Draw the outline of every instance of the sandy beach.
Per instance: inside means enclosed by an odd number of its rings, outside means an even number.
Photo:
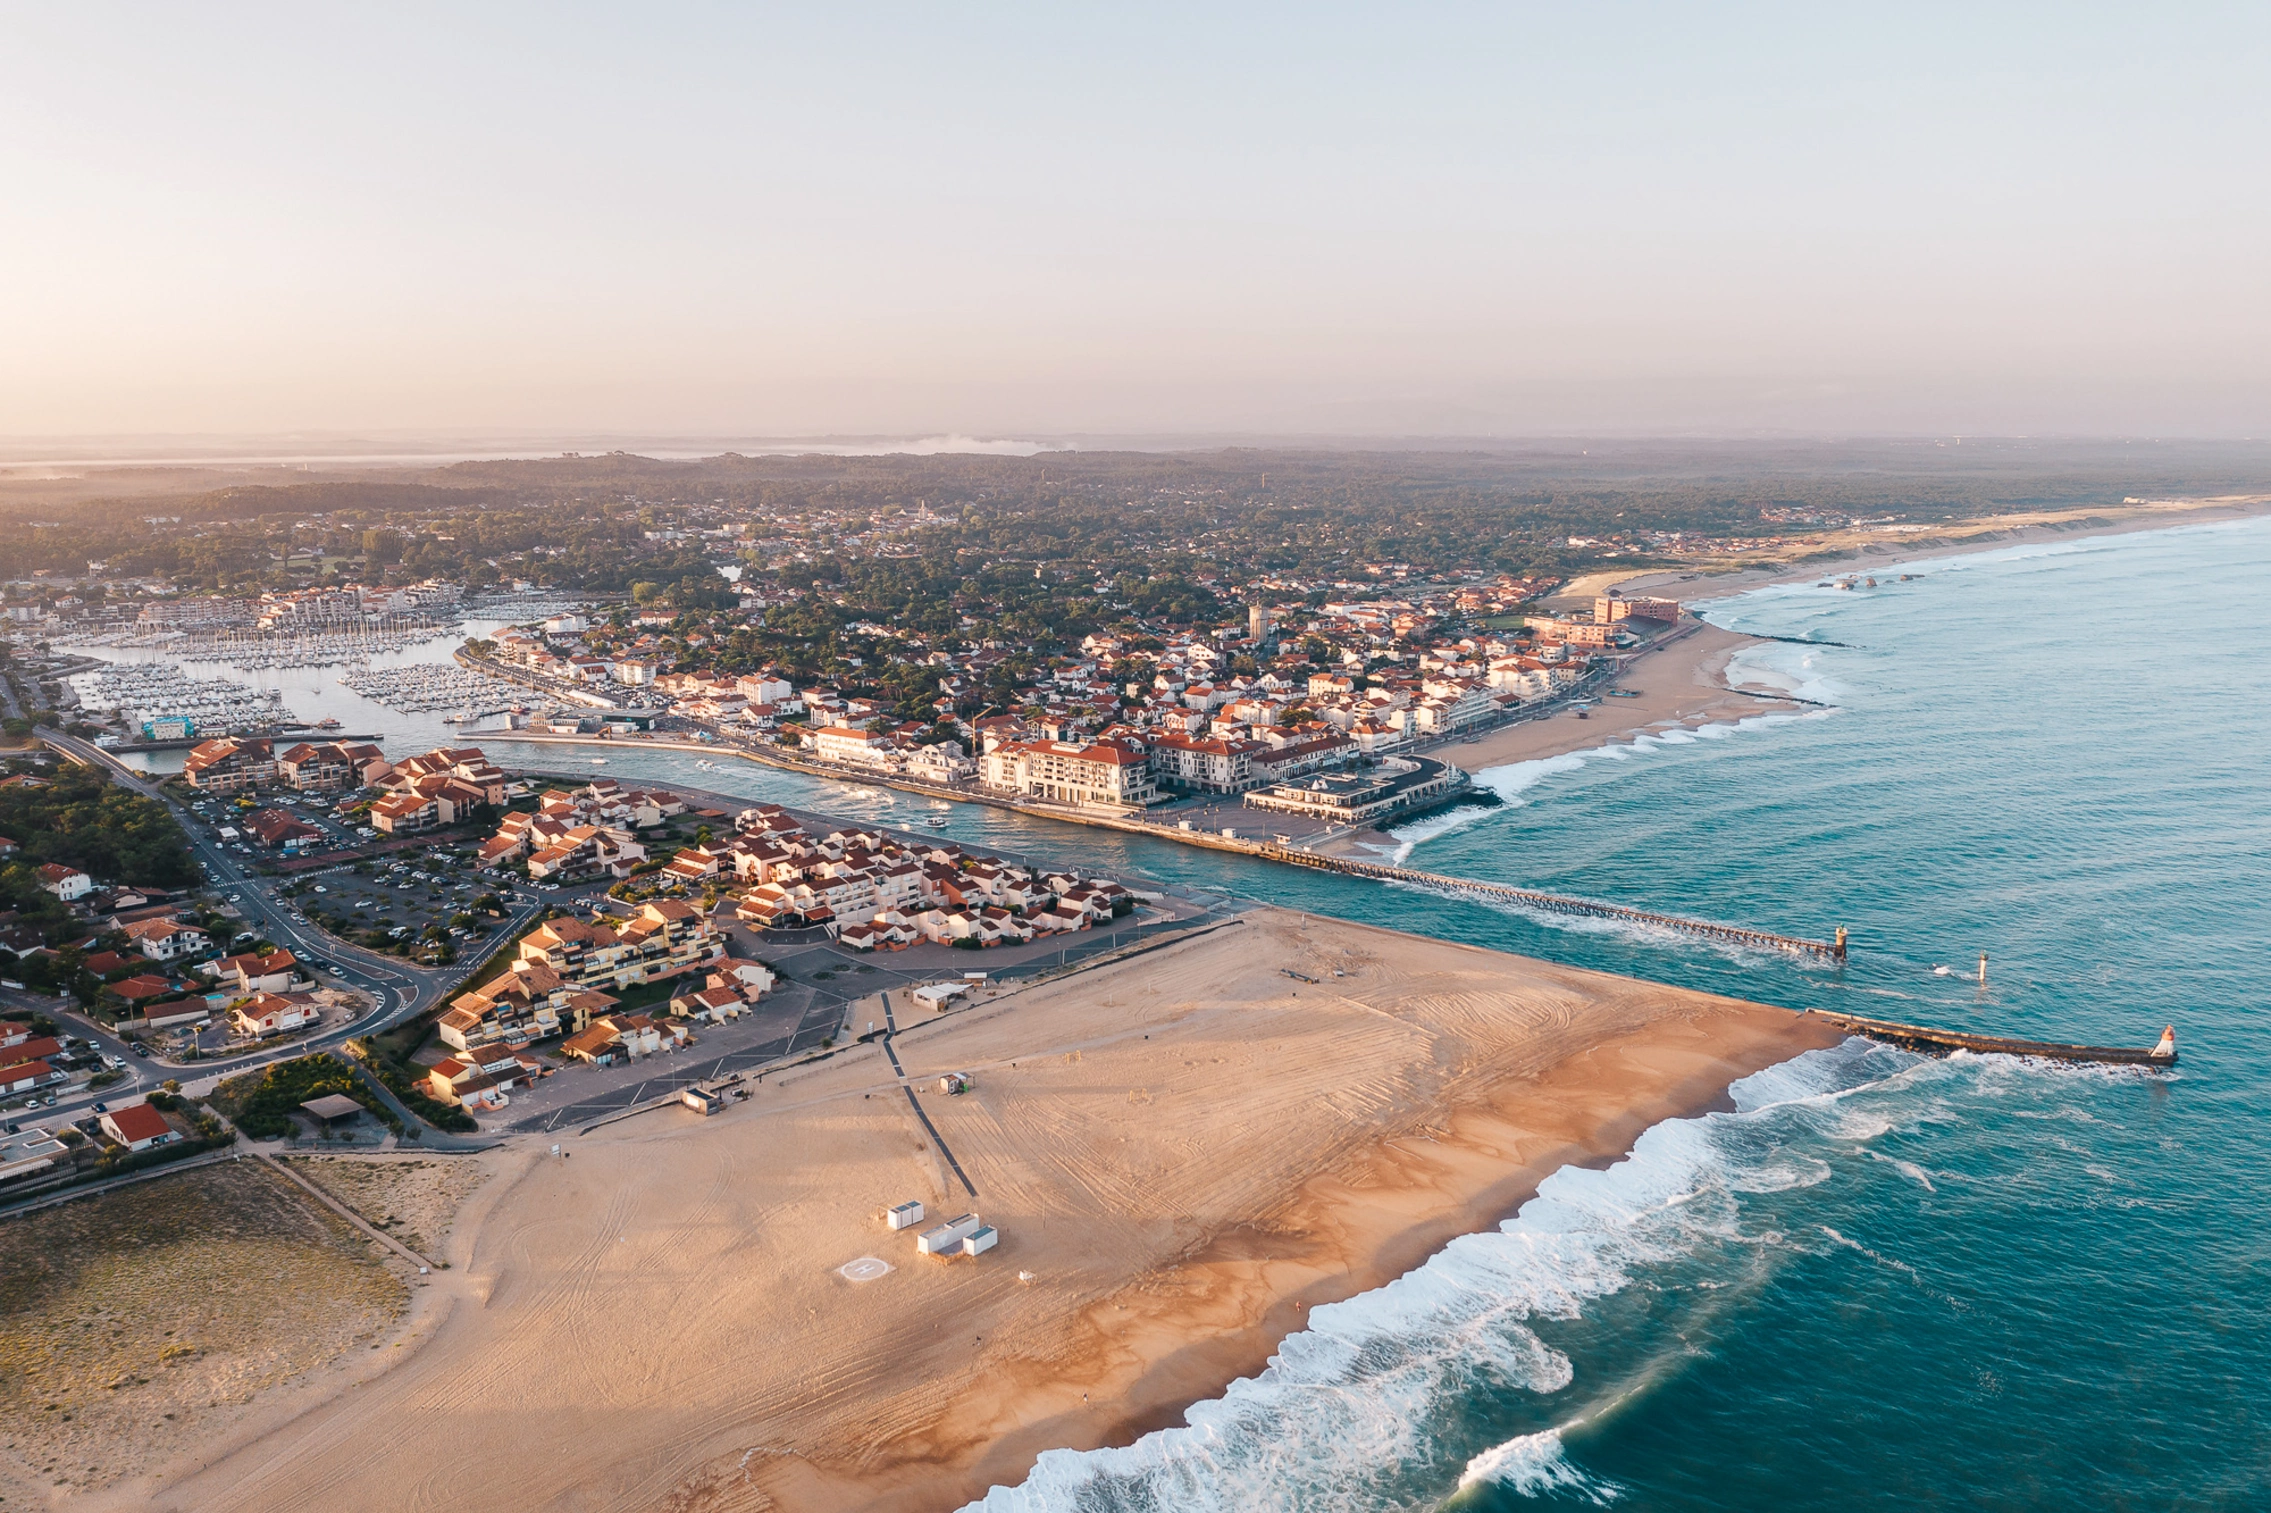
[[[1769,693],[1751,693],[1728,687],[1725,673],[1732,657],[1756,638],[1706,625],[1669,644],[1641,654],[1616,685],[1640,697],[1609,697],[1595,701],[1584,720],[1569,711],[1489,732],[1472,740],[1431,748],[1427,754],[1472,772],[1592,748],[1651,729],[1693,726],[1795,707]]]
[[[2271,497],[2249,495],[2225,499],[2157,501],[2091,511],[2044,512],[1954,522],[1929,534],[1840,542],[1851,549],[1817,559],[1721,573],[1697,569],[1593,573],[1566,587],[1551,603],[1588,604],[1592,595],[1616,588],[1630,594],[1665,593],[1692,607],[1772,584],[1882,571],[1909,562],[2049,541],[2167,529],[2252,516],[2271,510]],[[1734,655],[1757,639],[1708,625],[1694,634],[1642,654],[1617,685],[1641,697],[1599,699],[1583,721],[1568,711],[1427,752],[1471,772],[1598,747],[1646,731],[1724,721],[1795,707],[1772,693],[1729,686],[1726,669]]]
[[[499,1171],[460,1216],[432,1290],[434,1323],[377,1374],[273,1404],[159,1474],[73,1506],[172,1509],[945,1509],[1022,1478],[1040,1450],[1127,1442],[1260,1367],[1311,1306],[1376,1287],[1420,1263],[1453,1236],[1498,1222],[1564,1163],[1614,1159],[1650,1123],[1714,1106],[1730,1081],[1835,1037],[1788,1011],[1342,923],[1263,909],[1206,936],[917,1024],[896,1043],[925,1109],[978,1192],[966,1196],[873,1045],[782,1076],[712,1119],[666,1108],[569,1141],[564,1159],[534,1140],[482,1159]],[[974,1209],[1003,1235],[980,1258],[929,1259],[880,1222],[884,1207],[914,1198],[940,1217]],[[837,1269],[864,1256],[888,1262],[888,1275],[854,1283]],[[948,1070],[973,1074],[972,1091],[947,1097],[934,1080]]]
[[[2207,499],[2158,500],[2088,509],[2010,514],[1958,521],[1915,534],[1863,536],[1850,532],[1837,532],[1827,553],[1801,561],[1723,572],[1695,569],[1653,570],[1622,574],[1602,574],[1585,580],[1598,593],[1616,587],[1629,594],[1668,593],[1693,606],[1772,584],[1879,571],[1907,563],[2045,542],[2130,534],[2247,518],[2271,512],[2271,495],[2250,494]]]

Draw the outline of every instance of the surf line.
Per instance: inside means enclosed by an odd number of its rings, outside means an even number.
[[[1257,846],[1252,853],[1279,863],[1385,881],[1401,881],[1457,893],[1509,900],[1547,912],[1631,921],[1721,941],[1844,962],[1848,954],[1848,931],[1839,925],[1834,941],[1819,941],[1583,899],[1306,851],[1280,845]]]
[[[918,1096],[897,1056],[893,1042],[897,1032],[887,990],[879,994],[886,1019],[886,1029],[883,1045],[899,1083],[914,1112],[943,1158],[970,1197],[977,1197],[975,1188],[920,1103]]]

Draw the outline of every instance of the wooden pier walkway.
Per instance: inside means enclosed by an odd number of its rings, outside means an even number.
[[[1620,905],[1321,854],[1288,847],[1257,846],[1252,853],[1285,864],[1381,880],[1406,882],[1460,894],[1505,900],[1550,913],[1628,921],[1734,944],[1842,962],[1847,956],[1847,932],[1840,926],[1834,941],[1820,941],[1633,908]]]
[[[1913,1026],[1818,1009],[1808,1009],[1807,1014],[1856,1035],[1921,1052],[1940,1055],[1959,1050],[1980,1054],[2008,1054],[2079,1062],[2170,1067],[2178,1062],[2172,1036],[2163,1038],[2164,1050],[2038,1042]]]

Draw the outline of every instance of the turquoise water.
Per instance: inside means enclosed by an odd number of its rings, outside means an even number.
[[[2185,1061],[2173,1077],[1972,1057],[1937,1062],[1852,1042],[1746,1080],[1735,1112],[1658,1126],[1608,1172],[1563,1171],[1502,1230],[1464,1238],[1390,1288],[1320,1311],[1265,1373],[1127,1450],[1047,1456],[1027,1484],[987,1499],[997,1509],[1782,1508],[2260,1508],[2271,1506],[2271,1425],[2259,1404],[2271,1360],[2271,1176],[2263,1138],[2271,1078],[2265,897],[2271,896],[2271,606],[2271,521],[1952,558],[1871,592],[1771,589],[1717,606],[1711,618],[1745,630],[1846,642],[1843,648],[1772,645],[1747,658],[1836,711],[1492,774],[1510,807],[1429,824],[1412,847],[1414,863],[1815,935],[1850,924],[1857,955],[1842,972],[1598,926],[1574,928],[1407,891],[1364,893],[1287,877],[1290,903],[1764,999],[2043,1037],[2144,1045],[2174,1022]]]

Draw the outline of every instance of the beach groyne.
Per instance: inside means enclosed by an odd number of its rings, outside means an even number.
[[[1959,1050],[1977,1054],[2004,1054],[2085,1063],[2171,1067],[2178,1061],[2172,1038],[2166,1042],[2167,1050],[2032,1041],[1903,1024],[1819,1009],[1808,1009],[1804,1013],[1832,1026],[1869,1039],[1928,1054],[1945,1055]]]
[[[1848,950],[1847,932],[1840,926],[1833,941],[1821,941],[1581,898],[1287,848],[1258,846],[1253,853],[1284,864],[1386,881],[1405,882],[1470,896],[1501,899],[1550,913],[1626,921],[1735,944],[1843,962]]]

